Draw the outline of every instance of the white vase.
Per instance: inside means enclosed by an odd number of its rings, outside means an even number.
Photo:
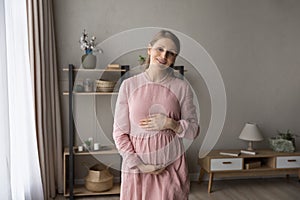
[[[96,56],[90,53],[91,54],[84,54],[81,59],[82,63],[82,67],[86,69],[92,69],[96,68]]]

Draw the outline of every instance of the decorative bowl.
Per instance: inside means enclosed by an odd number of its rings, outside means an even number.
[[[102,79],[98,80],[96,80],[95,83],[96,87],[96,91],[103,92],[111,92],[113,91],[116,84],[116,82],[115,81],[111,81]]]

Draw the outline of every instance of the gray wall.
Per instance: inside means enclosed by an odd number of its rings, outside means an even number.
[[[237,138],[245,122],[257,122],[266,138],[276,135],[276,131],[290,129],[296,132],[300,132],[300,91],[300,39],[300,1],[294,0],[158,0],[147,1],[133,0],[124,1],[110,0],[54,0],[54,7],[58,64],[60,75],[61,90],[65,90],[67,86],[67,75],[60,70],[70,63],[79,66],[82,53],[79,47],[78,41],[83,29],[96,36],[98,43],[111,36],[125,30],[141,27],[164,27],[176,30],[188,35],[201,44],[208,52],[218,67],[222,76],[225,85],[227,97],[227,115],[222,134],[214,149],[229,148],[243,148],[247,144]],[[192,66],[186,66],[189,70],[186,75],[196,92],[200,103],[202,135],[196,139],[187,153],[190,172],[197,173],[199,168],[196,161],[200,145],[207,128],[210,116],[210,101],[206,86],[202,79],[201,75],[194,75]],[[67,97],[61,96],[62,104],[65,139],[67,145]],[[101,118],[106,133],[111,134],[111,124],[113,119],[108,108],[107,118]],[[129,55],[119,59],[120,62],[135,63],[136,56]],[[255,147],[268,148],[267,139],[262,142],[255,143]],[[180,59],[179,62],[188,65],[186,61]],[[104,104],[99,104],[100,113]],[[300,149],[299,137],[296,143]],[[90,122],[87,128],[95,122]],[[82,118],[88,119],[88,115]]]

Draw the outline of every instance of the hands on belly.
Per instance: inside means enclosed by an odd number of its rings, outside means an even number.
[[[144,129],[148,131],[158,131],[163,130],[167,128],[167,121],[168,117],[162,114],[153,114],[148,117],[140,120],[139,122],[139,126]]]
[[[142,173],[156,174],[160,174],[163,170],[164,172],[165,167],[163,167],[160,165],[153,165],[145,164],[141,164],[137,166]]]
[[[148,131],[159,131],[169,129],[173,130],[176,133],[180,133],[182,130],[182,126],[181,128],[180,123],[173,119],[166,116],[167,115],[162,114],[158,113],[160,114],[153,114],[146,118],[140,120],[139,122],[139,126],[144,129]]]

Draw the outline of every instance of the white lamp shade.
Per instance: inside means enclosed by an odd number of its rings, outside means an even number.
[[[240,139],[248,141],[262,141],[264,139],[259,129],[255,123],[246,123],[239,137]]]

